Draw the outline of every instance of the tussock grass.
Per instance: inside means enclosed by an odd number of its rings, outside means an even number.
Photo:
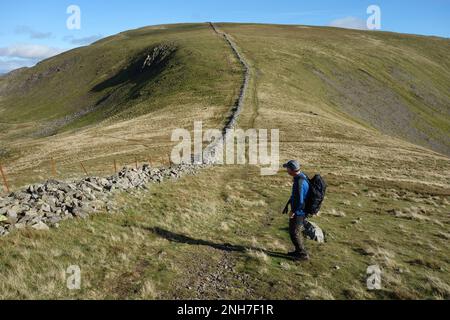
[[[2,265],[0,290],[2,297],[43,298],[126,298],[137,299],[180,298],[290,298],[306,299],[445,298],[446,273],[449,267],[447,260],[447,239],[439,234],[438,226],[424,224],[418,220],[400,220],[393,216],[370,213],[379,205],[375,202],[366,203],[362,212],[353,203],[349,207],[348,216],[337,219],[326,214],[312,219],[328,234],[328,241],[323,246],[307,239],[306,244],[312,257],[311,261],[299,264],[289,260],[284,254],[291,249],[287,229],[287,217],[280,214],[286,196],[290,192],[288,187],[276,188],[284,185],[287,178],[282,173],[272,177],[258,176],[258,168],[237,166],[209,169],[195,176],[151,186],[150,190],[116,195],[118,210],[111,215],[100,213],[87,220],[75,220],[62,223],[60,228],[44,233],[33,231],[16,232],[0,240],[0,245],[10,249],[1,253],[0,261]],[[65,286],[65,269],[72,264],[79,264],[83,273],[81,290],[70,291]],[[366,287],[366,267],[377,263],[381,268],[383,291],[369,291]],[[227,201],[227,195],[236,197],[238,193],[250,201],[264,200],[264,205],[245,207],[238,201]],[[343,200],[340,194],[330,192],[324,205],[324,210],[330,210]],[[433,287],[422,280],[424,273],[436,278]],[[358,217],[364,217],[357,229],[347,227]],[[429,237],[433,238],[434,251],[430,251],[427,241]],[[356,180],[352,188],[361,188]],[[445,215],[437,215],[436,219],[445,219]],[[348,191],[348,200],[354,197]],[[402,229],[406,236],[399,236]],[[331,191],[334,182],[330,179]]]
[[[437,55],[447,56],[447,41],[380,33],[289,26],[225,25],[219,26],[231,35],[252,67],[250,88],[239,123],[242,128],[279,128],[281,160],[299,158],[308,176],[320,171],[328,183],[327,196],[320,215],[311,219],[326,231],[328,241],[323,245],[306,241],[312,260],[298,264],[286,258],[285,253],[291,249],[287,228],[287,217],[280,214],[290,192],[291,180],[282,172],[274,176],[260,177],[258,168],[251,166],[217,166],[194,176],[150,186],[148,191],[118,194],[116,200],[118,209],[112,214],[100,213],[89,219],[68,221],[45,233],[25,229],[0,240],[0,276],[0,297],[5,298],[103,298],[120,299],[188,298],[319,299],[389,299],[448,298],[449,249],[448,244],[450,163],[448,157],[388,135],[393,133],[389,127],[377,127],[378,119],[351,112],[361,103],[371,105],[372,98],[361,94],[361,101],[342,102],[336,93],[343,88],[330,86],[336,81],[331,75],[347,72],[356,83],[366,79],[373,92],[381,93],[367,74],[408,102],[410,112],[419,114],[424,107],[402,87],[405,82],[393,79],[404,75],[384,69],[399,63],[414,82],[429,83],[420,94],[429,98],[431,89],[441,101],[446,101],[447,73],[437,70],[449,67],[443,62],[434,64]],[[144,157],[154,155],[153,163],[163,163],[171,144],[167,141],[172,126],[188,127],[199,115],[211,126],[223,121],[223,110],[233,102],[240,73],[231,54],[201,24],[137,30],[117,36],[124,39],[163,37],[166,31],[182,43],[183,56],[176,61],[193,72],[190,76],[205,75],[199,87],[183,78],[177,79],[190,94],[172,96],[171,90],[158,93],[161,100],[148,110],[143,104],[130,108],[134,112],[149,111],[146,115],[81,127],[50,137],[35,140],[24,138],[30,124],[2,125],[1,140],[9,141],[7,159],[21,159],[12,173],[23,173],[30,179],[47,176],[42,166],[50,154],[61,154],[60,160],[78,154],[95,173],[111,172],[113,157],[124,163],[133,164],[135,154]],[[435,115],[425,112],[426,127],[415,129],[426,133],[431,123],[440,131],[430,141],[440,143],[448,117],[435,118],[440,112],[440,101]],[[65,284],[67,266],[78,264],[83,274],[81,290],[68,290]],[[366,285],[367,267],[374,264],[381,266],[382,291],[369,291]],[[413,133],[405,132],[404,125],[397,134],[419,144],[431,146]],[[383,47],[383,59],[378,60],[368,55],[374,47]],[[74,164],[69,160],[60,169],[77,176],[76,170],[68,170]],[[113,43],[114,38],[105,40],[104,46]],[[15,187],[27,182],[16,179]],[[395,212],[408,216],[395,217]],[[211,67],[215,74],[207,76]],[[118,143],[117,136],[126,139]]]
[[[427,276],[428,285],[432,291],[433,292],[433,296],[437,299],[446,300],[448,300],[450,296],[450,288],[449,284],[434,276]]]

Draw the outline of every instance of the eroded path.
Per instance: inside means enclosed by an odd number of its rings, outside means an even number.
[[[223,37],[233,51],[237,59],[238,59],[244,70],[244,74],[243,81],[241,85],[239,94],[235,105],[233,106],[231,114],[226,123],[224,129],[233,128],[236,123],[240,113],[243,107],[246,94],[248,90],[250,79],[250,67],[246,60],[240,52],[237,46],[230,37],[229,35],[221,31],[212,23],[210,23],[213,30],[219,35]]]

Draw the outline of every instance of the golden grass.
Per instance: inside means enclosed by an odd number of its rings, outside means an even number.
[[[244,29],[223,25],[223,29],[232,35],[253,68],[250,89],[239,125],[243,128],[279,128],[281,132],[281,160],[298,158],[309,175],[320,172],[328,182],[327,196],[320,215],[313,220],[326,231],[328,241],[323,246],[311,241],[306,242],[312,260],[301,264],[290,261],[284,255],[291,247],[287,232],[287,218],[280,213],[290,192],[290,179],[282,172],[274,176],[260,177],[258,168],[253,166],[219,166],[206,170],[195,176],[151,186],[149,191],[117,195],[118,211],[113,215],[99,214],[87,220],[69,221],[46,233],[31,231],[17,232],[0,240],[0,247],[9,249],[0,253],[0,296],[6,298],[118,298],[141,299],[170,298],[339,299],[448,299],[450,188],[450,163],[448,157],[382,133],[342,112],[321,95],[316,82],[309,83],[300,73],[290,72],[290,61],[298,56],[308,59],[308,48],[299,43],[296,51],[276,45],[299,27],[288,28],[278,37],[253,35]],[[182,110],[175,107],[133,120],[98,128],[89,128],[75,134],[61,134],[61,138],[89,160],[90,154],[72,137],[89,137],[99,152],[106,153],[104,165],[121,152],[116,148],[125,148],[131,153],[148,152],[129,142],[121,144],[106,136],[112,134],[128,138],[140,135],[157,143],[161,150],[170,147],[163,142],[171,127],[165,118],[169,113],[184,125],[188,125],[196,112],[180,120]],[[68,292],[63,280],[64,270],[73,263],[80,265],[84,274],[82,290]],[[369,291],[366,286],[367,267],[377,263],[382,269],[382,291]],[[54,143],[64,155],[70,156],[66,143]],[[327,56],[328,52],[315,50],[315,54]],[[156,123],[149,121],[158,114]],[[280,55],[287,59],[275,60]]]

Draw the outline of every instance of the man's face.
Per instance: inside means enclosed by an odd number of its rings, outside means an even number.
[[[287,172],[290,176],[294,177],[296,176],[298,172],[293,170],[289,168],[287,168]]]

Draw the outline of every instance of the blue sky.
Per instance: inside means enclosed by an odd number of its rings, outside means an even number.
[[[296,24],[358,28],[365,28],[368,16],[366,12],[368,5],[378,5],[381,10],[381,30],[409,33],[450,37],[450,0],[431,0],[425,1],[407,0],[326,0],[322,1],[282,0],[275,1],[261,0],[174,0],[170,1],[154,0],[74,0],[70,1],[60,0],[42,0],[38,1],[28,0],[0,0],[0,74],[22,66],[30,66],[42,59],[75,47],[88,44],[100,38],[126,30],[148,25],[183,22],[199,22],[212,21]],[[66,26],[66,20],[70,17],[66,9],[71,5],[77,5],[81,11],[81,30],[69,30]]]

